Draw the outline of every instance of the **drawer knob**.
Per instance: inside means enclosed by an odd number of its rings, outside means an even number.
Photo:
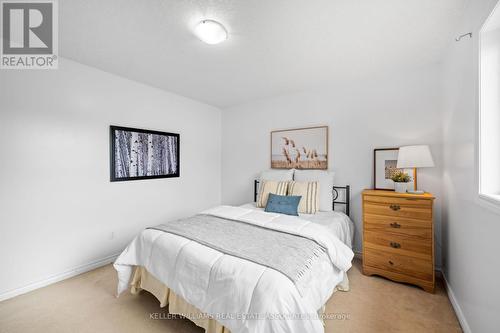
[[[393,228],[400,228],[401,226],[399,223],[395,222],[391,223],[390,222],[390,226]]]
[[[391,209],[395,211],[397,211],[401,209],[400,205],[392,204],[390,205],[390,209]]]
[[[393,248],[397,248],[396,249],[401,247],[401,244],[396,242],[390,242],[390,246]]]
[[[394,263],[393,262],[389,260],[388,262],[390,265],[394,265]]]

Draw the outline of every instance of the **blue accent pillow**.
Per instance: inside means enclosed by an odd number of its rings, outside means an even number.
[[[300,202],[302,196],[286,196],[278,195],[270,193],[268,199],[265,209],[265,212],[271,212],[284,214],[298,216],[298,206]]]

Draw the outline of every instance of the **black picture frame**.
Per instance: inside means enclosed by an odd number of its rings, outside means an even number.
[[[118,126],[111,125],[109,133],[110,145],[110,181],[115,182],[137,180],[153,179],[168,178],[180,177],[180,136],[178,133],[174,133],[151,130],[128,127]],[[161,136],[174,137],[176,138],[175,151],[175,172],[166,174],[156,175],[137,176],[119,177],[116,176],[116,142],[115,135],[116,131],[121,131],[132,132],[157,135]]]
[[[385,152],[391,152],[396,153],[399,151],[399,147],[395,147],[391,148],[378,148],[374,149],[373,158],[373,176],[374,188],[375,190],[394,191],[394,187],[383,187],[383,184],[377,184],[377,176],[379,172],[384,172],[384,170],[377,170],[378,153]],[[404,171],[412,176],[411,185],[412,183],[412,188],[416,189],[417,180],[416,169],[404,169]]]
[[[377,153],[380,152],[384,152],[391,151],[395,152],[399,151],[399,147],[395,147],[391,148],[380,148],[374,149],[373,158],[373,174],[374,188],[375,190],[379,190],[394,191],[394,188],[381,187],[380,184],[377,184]]]

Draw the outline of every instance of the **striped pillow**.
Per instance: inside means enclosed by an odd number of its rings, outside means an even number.
[[[259,189],[259,195],[257,201],[257,207],[262,208],[266,207],[267,202],[269,194],[270,193],[278,195],[286,195],[288,187],[288,181],[261,181]]]
[[[302,196],[302,200],[301,198],[298,209],[299,213],[311,214],[315,214],[319,209],[319,185],[317,181],[309,182],[297,182],[293,181],[289,183],[288,191],[288,195],[297,196]]]

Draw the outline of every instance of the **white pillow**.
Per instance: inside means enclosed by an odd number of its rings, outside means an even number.
[[[268,170],[262,171],[260,176],[260,180],[281,181],[293,181],[294,169],[276,170],[278,169],[270,169]]]
[[[334,171],[318,170],[295,170],[294,176],[294,180],[299,182],[316,181],[319,183],[319,211],[332,211],[332,206],[333,196],[332,189],[334,185]]]

